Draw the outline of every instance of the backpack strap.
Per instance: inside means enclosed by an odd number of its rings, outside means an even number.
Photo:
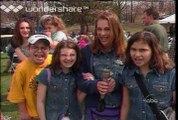
[[[47,74],[48,75],[47,78],[48,84],[50,84],[51,78],[51,72],[49,68],[46,68]]]

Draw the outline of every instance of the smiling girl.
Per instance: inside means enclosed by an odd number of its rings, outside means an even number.
[[[16,24],[14,31],[13,39],[11,43],[13,48],[15,49],[15,53],[18,57],[20,60],[21,61],[25,59],[29,55],[28,52],[27,47],[28,49],[27,45],[28,47],[28,40],[29,36],[33,34],[34,32],[34,28],[30,20],[26,18],[21,18],[21,20],[20,18]]]
[[[118,17],[115,13],[109,10],[102,10],[98,15],[96,19],[95,26],[95,40],[90,44],[81,49],[82,53],[82,63],[83,63],[81,67],[82,70],[83,80],[80,85],[80,89],[86,93],[87,93],[85,105],[86,109],[85,110],[85,120],[95,120],[99,119],[106,120],[120,120],[120,111],[121,111],[120,107],[122,103],[122,87],[119,83],[119,77],[121,76],[124,66],[122,60],[124,60],[124,54],[126,46],[126,41],[123,30]],[[100,99],[100,95],[105,95],[104,100],[105,104],[104,109],[103,111],[98,111],[97,109]],[[109,69],[111,73],[111,75],[107,80],[107,82],[103,80],[102,75],[102,71],[105,69]]]
[[[80,50],[77,44],[69,40],[64,40],[66,41],[61,41],[56,47],[52,57],[52,61],[48,68],[44,69],[36,78],[39,84],[38,83],[37,98],[37,107],[40,118],[40,120],[60,120],[65,118],[69,118],[72,120],[81,120],[82,115],[81,112],[80,107],[77,96],[77,80],[75,76],[76,76],[80,63],[81,59]]]

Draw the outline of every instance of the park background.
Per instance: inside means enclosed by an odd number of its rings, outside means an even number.
[[[54,1],[15,1],[17,2],[11,1],[1,1],[1,20],[0,18],[1,26],[1,69],[0,67],[1,75],[1,111],[7,120],[19,120],[18,113],[16,105],[10,103],[6,100],[7,94],[7,90],[11,81],[12,73],[1,73],[5,69],[6,61],[9,60],[5,49],[12,37],[14,27],[17,20],[21,17],[25,16],[32,20],[36,27],[36,31],[40,31],[39,22],[40,17],[45,14],[57,15],[63,19],[69,33],[70,35],[73,31],[76,34],[94,32],[94,26],[95,18],[99,11],[100,10],[110,9],[114,11],[119,17],[122,24],[124,30],[128,33],[134,34],[134,33],[143,29],[142,19],[144,10],[152,6],[158,9],[160,13],[160,20],[175,13],[175,0],[118,0],[106,1],[84,0],[79,2],[72,0],[63,0],[62,2]],[[167,28],[167,24],[163,25]]]

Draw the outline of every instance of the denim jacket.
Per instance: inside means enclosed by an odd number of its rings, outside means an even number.
[[[111,70],[111,76],[115,81],[116,79],[116,86],[114,91],[105,95],[105,99],[106,107],[111,108],[116,108],[120,106],[121,102],[121,86],[119,82],[117,81],[119,80],[118,77],[121,77],[122,71],[124,67],[124,66],[121,60],[117,57],[115,57],[114,52],[113,50],[107,53],[102,52],[102,51],[98,54],[92,54],[88,45],[81,50],[82,54],[83,62],[82,68],[82,72],[89,72],[93,74],[95,78],[94,80],[84,80],[80,82],[79,88],[83,91],[87,93],[86,102],[86,107],[96,107],[98,103],[100,95],[98,92],[96,85],[99,80],[102,80],[102,78],[101,74],[103,69],[106,68]]]
[[[76,92],[77,88],[77,84],[74,73],[72,72],[66,74],[64,73],[60,70],[57,71],[57,74],[51,74],[50,81],[49,83],[48,78],[48,74],[46,70],[44,69],[38,76],[36,79],[37,79],[37,81],[47,86],[46,102],[45,106],[46,116],[46,120],[59,120],[63,115],[67,114],[70,118],[70,120],[80,120],[82,115],[81,112],[80,106],[77,100]]]
[[[164,109],[170,106],[171,106],[172,98],[172,94],[174,90],[175,92],[175,69],[170,70],[165,72],[164,74],[160,74],[154,69],[150,70],[149,74],[148,72],[146,76],[147,77],[141,77],[144,79],[142,79],[149,92],[153,97],[155,99],[151,100],[146,100],[143,95],[139,87],[138,86],[134,76],[135,71],[136,72],[140,74],[141,74],[139,70],[136,68],[126,68],[125,70],[124,68],[123,75],[122,84],[128,88],[130,99],[130,110],[128,116],[128,120],[156,120],[155,115],[151,110],[149,105],[145,102],[156,102],[157,105],[159,109]]]

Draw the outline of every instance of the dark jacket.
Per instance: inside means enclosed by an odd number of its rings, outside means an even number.
[[[97,89],[97,82],[102,79],[98,77],[96,69],[98,70],[94,64],[93,66],[93,61],[97,62],[95,61],[94,59],[103,55],[105,54],[100,55],[100,54],[95,55],[91,53],[91,51],[88,45],[87,46],[81,49],[82,57],[82,63],[81,67],[80,72],[88,72],[92,73],[95,77],[95,79],[93,80],[84,80],[81,75],[81,73],[79,74],[80,78],[79,89],[80,89],[86,93],[87,93],[86,102],[86,107],[96,107],[99,101],[100,95]],[[113,76],[116,81],[116,86],[114,91],[105,95],[105,97],[106,107],[111,108],[115,108],[120,106],[121,102],[121,86],[118,81],[121,75],[121,73],[123,69],[123,64],[118,63],[118,60],[120,60],[112,55],[113,52],[112,52],[108,54],[110,54],[113,61],[110,61],[114,63],[107,62],[108,66],[112,66],[112,64],[114,64],[113,68],[117,68],[118,69],[113,69],[113,71],[115,75]],[[105,65],[104,63],[99,63],[101,61],[98,61],[99,65],[100,64],[100,66]]]

